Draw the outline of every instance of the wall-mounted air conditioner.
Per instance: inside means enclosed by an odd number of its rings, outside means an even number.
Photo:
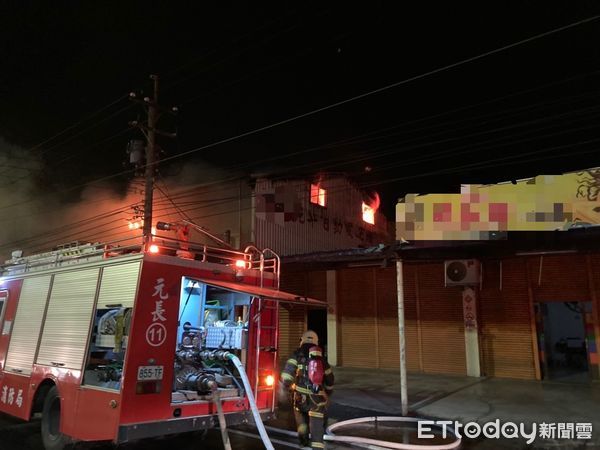
[[[452,286],[477,285],[480,281],[480,264],[478,260],[472,259],[464,259],[462,260],[449,260],[444,262],[445,280],[445,286]]]

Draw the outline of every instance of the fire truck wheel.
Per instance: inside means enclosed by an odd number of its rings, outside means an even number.
[[[72,441],[69,437],[60,432],[60,423],[61,409],[59,392],[57,387],[53,386],[48,392],[45,398],[42,411],[41,430],[41,435],[45,450],[63,450],[69,447]]]

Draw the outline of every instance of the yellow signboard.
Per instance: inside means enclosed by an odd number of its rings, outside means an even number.
[[[483,240],[493,238],[498,232],[513,231],[548,231],[568,228],[574,224],[600,224],[600,167],[561,175],[541,175],[534,178],[490,185],[462,185],[460,194],[430,194],[426,195],[408,194],[396,207],[396,231],[397,239],[415,240]]]

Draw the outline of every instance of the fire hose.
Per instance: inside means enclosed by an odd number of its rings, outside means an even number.
[[[228,360],[232,362],[236,368],[242,380],[247,396],[256,426],[259,432],[259,434],[267,450],[275,450],[270,440],[262,420],[252,392],[251,386],[244,367],[239,358],[230,352],[224,351],[216,351],[209,356],[217,359]],[[219,412],[219,418],[222,431],[222,437],[227,450],[231,449],[227,432],[223,433],[225,426],[225,419],[220,408],[220,401],[218,395],[215,398]]]
[[[365,448],[371,448],[375,447],[379,448],[403,450],[452,450],[458,448],[461,444],[461,439],[454,434],[454,430],[449,427],[448,428],[456,439],[452,442],[447,444],[411,444],[387,441],[356,436],[335,435],[332,430],[358,424],[373,422],[395,422],[418,423],[420,418],[392,416],[372,416],[346,420],[335,423],[328,427],[324,436],[324,440],[329,441],[335,441]],[[267,426],[268,430],[297,438],[297,433],[293,431]]]
[[[420,419],[412,417],[382,416],[373,416],[353,419],[338,422],[329,426],[324,436],[325,440],[351,444],[369,448],[376,446],[388,449],[405,450],[452,450],[458,448],[461,444],[461,439],[455,434],[453,429],[449,428],[456,440],[447,444],[440,444],[424,445],[393,442],[355,436],[335,435],[333,431],[347,426],[365,423],[390,422],[418,423]],[[260,416],[243,364],[234,354],[224,351],[214,353],[215,358],[231,361],[235,366],[242,379],[254,420],[260,436],[267,450],[275,450]],[[229,439],[225,430],[225,418],[222,411],[218,394],[215,398],[217,405],[223,440],[226,450],[231,450]],[[267,427],[271,430],[297,437],[297,432],[271,427]]]
[[[220,429],[223,443],[225,450],[232,450],[231,444],[229,438],[226,425],[226,421],[225,416],[223,410],[217,383],[212,381],[211,386],[213,400],[217,407]]]

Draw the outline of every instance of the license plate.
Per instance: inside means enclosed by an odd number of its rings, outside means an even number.
[[[138,369],[138,374],[137,379],[138,381],[157,380],[162,380],[163,376],[164,366],[139,366]]]

